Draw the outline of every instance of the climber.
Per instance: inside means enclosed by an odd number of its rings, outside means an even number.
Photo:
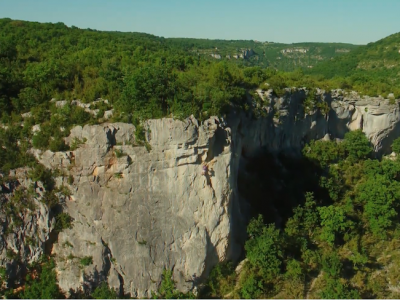
[[[205,164],[203,164],[202,169],[201,175],[202,174],[204,176],[206,176],[208,169],[207,165]]]

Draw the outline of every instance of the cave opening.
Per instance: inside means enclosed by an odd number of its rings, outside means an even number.
[[[250,207],[250,213],[249,218],[256,217],[260,214],[263,215],[265,224],[274,223],[278,228],[283,229],[287,221],[293,214],[293,209],[298,206],[303,204],[305,200],[305,194],[312,191],[317,202],[324,201],[329,198],[328,192],[319,186],[320,176],[324,173],[321,169],[302,155],[300,151],[294,149],[274,153],[264,148],[250,155],[246,149],[242,149],[240,160],[237,184],[240,197],[246,200]]]

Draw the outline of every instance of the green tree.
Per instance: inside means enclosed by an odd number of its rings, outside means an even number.
[[[147,66],[138,69],[124,79],[125,85],[119,105],[120,109],[129,113],[134,111],[139,112],[141,116],[145,118],[154,117],[160,117],[166,114],[168,110],[169,104],[174,98],[176,76],[165,67],[155,66]]]
[[[194,297],[193,293],[190,292],[185,294],[176,289],[176,284],[174,280],[173,279],[173,275],[171,270],[166,270],[166,269],[163,271],[161,283],[157,294],[154,294],[152,298],[160,299],[158,298],[167,299],[193,299]]]
[[[267,226],[261,226],[260,221],[262,222],[262,217],[257,219],[253,219],[250,223],[248,228],[248,232],[251,237],[245,244],[246,255],[251,265],[260,269],[260,271],[265,279],[272,280],[281,272],[282,259],[283,253],[282,248],[282,239],[278,230],[271,224]]]
[[[241,288],[240,293],[242,298],[247,299],[255,299],[260,297],[263,293],[264,292],[262,280],[254,274],[252,273],[245,277],[245,278],[241,284]]]
[[[296,207],[293,211],[293,215],[288,221],[286,225],[285,232],[290,236],[297,236],[295,237],[304,236],[308,236],[312,237],[316,228],[319,224],[319,216],[315,199],[313,193],[307,192],[305,196],[306,199],[304,205]]]
[[[354,131],[350,131],[346,133],[344,138],[343,145],[346,151],[351,159],[357,159],[357,160],[366,158],[372,151],[371,145],[369,141],[365,135],[361,130],[356,130]]]
[[[20,296],[24,299],[53,299],[64,298],[58,286],[55,270],[54,271],[55,264],[52,258],[48,261],[46,261],[41,265],[39,274],[37,278],[32,279],[30,275],[27,275],[27,280],[24,291]]]
[[[304,156],[311,160],[315,162],[323,168],[327,167],[331,164],[336,162],[340,159],[343,159],[344,155],[344,151],[343,147],[341,143],[337,143],[333,141],[312,141],[304,147],[302,152]]]
[[[334,279],[340,278],[340,276],[342,269],[343,265],[338,254],[335,252],[331,252],[324,255],[323,254],[322,261],[322,269],[329,278],[336,278]]]
[[[212,270],[207,280],[206,284],[206,288],[208,293],[205,297],[215,297],[222,298],[227,294],[234,289],[236,276],[235,269],[232,262],[225,263],[220,263],[215,266]]]
[[[320,292],[320,295],[321,299],[361,299],[361,297],[359,293],[356,289],[349,288],[349,287],[341,283],[339,280],[335,279],[327,279],[327,284],[324,289]]]
[[[116,290],[114,288],[110,288],[106,282],[102,282],[91,294],[91,297],[94,299],[118,299],[118,295]]]
[[[351,221],[347,219],[344,209],[341,207],[332,205],[328,206],[319,207],[318,210],[320,215],[321,221],[321,233],[320,238],[324,241],[331,245],[333,245],[335,241],[337,234],[343,232],[351,226]]]
[[[400,183],[396,181],[391,181],[383,175],[378,175],[368,178],[367,180],[359,185],[357,189],[357,195],[356,200],[363,205],[363,214],[372,233],[378,237],[386,237],[386,230],[392,226],[394,219],[397,215],[396,209],[398,206],[398,199],[400,199]]]
[[[398,138],[394,140],[391,147],[393,152],[397,153],[395,154],[400,154],[400,138]]]

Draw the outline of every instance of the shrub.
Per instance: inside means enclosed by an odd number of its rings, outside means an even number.
[[[102,282],[91,294],[91,297],[94,299],[118,299],[118,295],[116,290],[112,288],[110,288],[106,282]]]
[[[206,283],[205,291],[207,295],[204,296],[208,297],[216,298],[222,298],[227,294],[234,289],[236,276],[235,269],[232,262],[225,263],[221,263],[215,266],[212,270]]]
[[[52,139],[50,139],[49,148],[52,152],[63,151],[64,151],[68,150],[68,146],[65,143],[64,139],[61,137],[56,137]]]
[[[54,271],[55,264],[52,258],[48,261],[44,262],[44,264],[39,267],[39,276],[34,279],[28,275],[27,280],[24,291],[20,296],[24,299],[55,299],[64,298],[58,286],[55,270]]]
[[[72,142],[70,146],[70,150],[73,151],[77,149],[80,145],[84,144],[87,140],[88,139],[84,138],[82,140],[76,137],[75,137]]]
[[[119,149],[115,149],[114,152],[117,158],[120,158],[127,155],[127,154],[122,151],[124,150]]]
[[[264,291],[263,286],[262,280],[254,274],[250,273],[248,277],[247,275],[241,284],[241,288],[240,293],[242,298],[247,299],[255,299],[260,298]]]
[[[32,138],[32,144],[34,148],[38,149],[42,149],[43,150],[48,148],[50,136],[47,134],[42,132],[38,132],[34,134]]]
[[[67,229],[72,228],[72,218],[68,213],[62,212],[56,216],[56,222],[54,230],[57,232],[59,232],[63,230],[63,229]]]
[[[274,280],[279,273],[280,275],[282,260],[281,262],[282,255],[281,242],[281,238],[278,230],[271,224],[266,227],[263,223],[261,215],[258,219],[253,219],[248,226],[248,232],[251,237],[245,244],[245,248],[248,260],[252,266],[259,268],[261,273],[266,280]]]
[[[395,154],[400,154],[400,138],[398,138],[394,140],[391,147],[393,152],[397,153]]]
[[[74,177],[71,175],[68,176],[68,182],[67,180],[68,184],[72,185],[74,182]]]
[[[369,141],[365,135],[361,130],[356,130],[354,131],[346,132],[343,144],[345,149],[351,159],[363,159],[369,156],[369,155],[372,151],[372,149],[371,145]]]
[[[162,276],[162,278],[160,286],[157,294],[153,294],[152,297],[153,298],[178,299],[195,299],[194,295],[190,292],[185,294],[177,290],[175,285],[175,281],[173,280],[172,271],[170,270],[164,270]]]
[[[143,126],[139,124],[139,125],[136,126],[136,129],[134,134],[135,136],[136,142],[141,143],[139,142],[144,142],[145,140],[145,130]]]
[[[28,172],[28,176],[31,180],[35,182],[40,181],[42,182],[46,190],[51,191],[54,187],[55,183],[54,182],[52,171],[48,169],[41,164],[37,163],[34,168],[33,168]]]
[[[350,288],[342,283],[337,279],[327,279],[327,284],[324,289],[320,292],[320,295],[321,299],[361,299],[359,292],[355,289]]]
[[[80,264],[83,266],[88,266],[92,264],[93,264],[93,260],[92,256],[87,256],[80,259]]]

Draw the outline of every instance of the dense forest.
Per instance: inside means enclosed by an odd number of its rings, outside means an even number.
[[[259,88],[271,89],[278,97],[290,92],[287,87],[321,88],[328,92],[332,89],[355,90],[369,96],[381,95],[393,100],[400,96],[399,74],[400,48],[400,35],[396,34],[368,46],[308,44],[287,45],[249,41],[216,41],[185,39],[167,39],[139,33],[104,32],[67,26],[62,23],[48,24],[0,19],[0,172],[5,175],[12,169],[24,166],[32,167],[29,177],[49,184],[48,206],[52,207],[57,190],[50,187],[53,174],[39,165],[27,151],[31,147],[42,150],[63,151],[69,149],[63,139],[75,125],[104,123],[104,111],[114,109],[111,121],[131,122],[139,127],[144,119],[170,116],[181,119],[193,115],[202,121],[212,115],[223,115],[234,109],[248,110],[253,102],[252,91]],[[197,297],[286,298],[320,297],[325,298],[395,298],[400,296],[394,287],[400,279],[399,226],[400,162],[398,158],[374,159],[369,141],[359,130],[346,134],[343,143],[316,141],[306,145],[300,158],[295,160],[282,154],[277,156],[268,154],[258,157],[248,167],[252,178],[240,178],[239,190],[253,205],[255,214],[247,229],[249,238],[245,245],[246,257],[239,273],[232,262],[216,265]],[[44,258],[28,270],[38,276],[27,278],[24,291],[16,293],[2,288],[7,275],[0,269],[0,293],[8,297],[31,298],[61,298],[52,259]],[[171,272],[166,270],[159,290],[153,298],[194,298],[194,294],[183,294],[176,290]],[[311,48],[308,62],[293,64],[299,57],[285,57],[286,66],[270,58],[290,47]],[[212,59],[207,51],[216,46],[223,56],[250,47],[258,54],[248,60]],[[255,186],[272,190],[274,202],[283,221],[281,226],[276,226],[266,207],[265,191]],[[59,108],[51,99],[68,100],[80,99],[84,103],[91,103],[99,98],[108,99],[91,105],[99,112],[94,115],[71,103]],[[91,293],[73,297],[117,298],[118,292],[102,284]],[[17,201],[30,195],[18,195],[7,209],[11,215],[26,204]],[[58,231],[70,225],[68,216],[57,213]],[[285,187],[279,191],[268,185],[272,176],[283,180]],[[400,155],[400,141],[396,140],[391,149]],[[318,63],[312,68],[306,67],[318,60],[317,55],[329,61]],[[40,124],[41,134],[32,133],[31,127]],[[276,161],[288,171],[280,172]],[[315,103],[311,92],[306,101]],[[276,172],[262,172],[272,168]]]

